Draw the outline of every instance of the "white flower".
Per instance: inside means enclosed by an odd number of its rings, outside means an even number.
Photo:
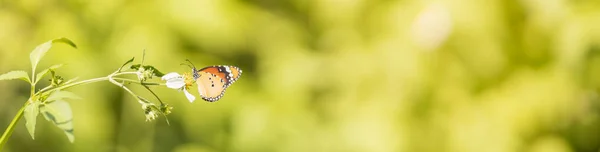
[[[183,90],[186,97],[192,104],[195,99],[195,96],[194,96],[190,93],[184,88]]]
[[[149,103],[145,103],[141,101],[138,102],[142,103],[142,108],[144,111],[146,117],[146,121],[150,121],[154,120],[158,117],[158,113],[154,111],[153,107],[152,109],[153,104]]]
[[[187,91],[186,82],[184,76],[181,75],[175,72],[171,72],[163,76],[161,79],[167,81],[166,84],[168,88],[170,88],[178,90],[183,90],[184,93],[187,99],[191,102],[192,102],[195,100],[195,96],[194,96],[190,93]]]
[[[153,111],[150,111],[145,114],[146,118],[146,121],[151,121],[155,120],[158,116],[158,113],[157,113]]]
[[[146,81],[148,79],[152,79],[152,78],[154,75],[154,69],[150,68],[151,69],[146,69],[142,66],[141,68],[140,66],[137,72],[138,79],[141,81]]]
[[[162,77],[162,80],[166,80],[167,81],[166,84],[168,88],[176,89],[180,89],[185,86],[185,79],[180,75],[178,73],[172,72],[167,74]]]

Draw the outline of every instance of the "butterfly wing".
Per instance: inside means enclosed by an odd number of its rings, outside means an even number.
[[[212,102],[216,101],[222,97],[227,87],[225,82],[226,80],[219,76],[223,74],[219,75],[207,72],[200,71],[196,73],[198,73],[199,77],[195,80],[198,86],[198,91],[200,95],[203,99],[207,101]]]
[[[200,95],[205,101],[214,102],[220,99],[224,94],[226,89],[241,76],[242,71],[238,67],[232,66],[210,66],[199,70],[195,70],[195,76],[196,82],[198,86],[198,91]]]

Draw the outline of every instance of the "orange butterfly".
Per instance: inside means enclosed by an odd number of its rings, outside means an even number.
[[[194,65],[192,68],[193,77],[198,87],[198,91],[200,95],[205,101],[212,102],[218,101],[224,94],[226,89],[232,84],[239,79],[243,71],[239,67],[226,65],[215,65],[211,66],[205,67],[199,70],[196,69]]]

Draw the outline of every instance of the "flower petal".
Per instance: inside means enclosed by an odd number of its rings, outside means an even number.
[[[190,93],[184,88],[184,93],[189,101],[190,101],[192,104],[195,99],[195,96],[194,96]]]
[[[165,75],[160,79],[164,80],[167,80],[175,78],[181,77],[181,75],[175,72],[170,72],[172,73],[169,73]]]
[[[179,79],[172,79],[166,82],[167,87],[169,88],[176,89],[180,89],[185,86],[185,82],[183,78]]]

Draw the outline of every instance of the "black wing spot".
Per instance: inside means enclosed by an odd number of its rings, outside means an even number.
[[[211,84],[211,87],[214,87],[214,84]]]
[[[209,80],[212,80],[212,77],[209,77]]]

